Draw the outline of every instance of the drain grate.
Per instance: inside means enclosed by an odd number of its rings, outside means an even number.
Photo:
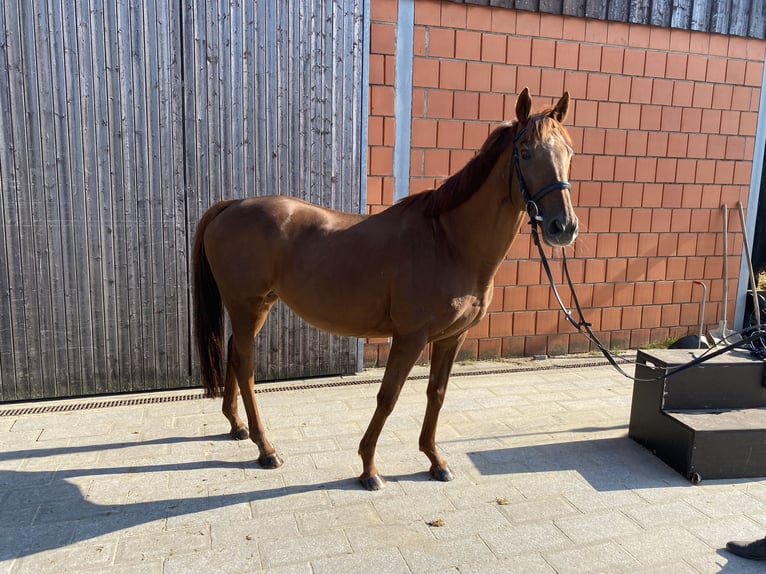
[[[24,415],[56,413],[116,407],[177,402],[202,399],[206,396],[200,391],[184,394],[115,398],[87,401],[25,406],[14,408],[0,409],[0,417],[20,416]],[[608,366],[608,362],[602,361],[532,366],[457,372],[452,373],[451,377],[466,377],[541,371],[574,368],[586,368]],[[260,394],[303,390],[340,387],[377,384],[381,382],[381,378],[371,378],[296,384],[281,384],[277,386],[261,387],[256,386],[255,393]],[[428,380],[428,375],[411,375],[407,380]]]

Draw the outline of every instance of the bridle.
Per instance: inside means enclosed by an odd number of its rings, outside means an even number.
[[[513,142],[513,159],[517,177],[525,206],[525,209],[530,218],[530,222],[534,230],[543,220],[538,203],[541,199],[549,193],[556,190],[571,190],[571,185],[568,181],[564,180],[555,181],[542,188],[533,195],[530,194],[522,174],[519,156],[518,147],[519,138],[527,131],[528,123],[514,135]]]

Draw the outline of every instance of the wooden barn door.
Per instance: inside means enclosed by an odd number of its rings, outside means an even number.
[[[0,4],[0,401],[197,386],[197,367],[191,344],[189,266],[188,255],[196,222],[206,208],[220,198],[265,194],[289,194],[347,211],[363,210],[365,18],[364,1],[142,0],[119,2],[48,0],[6,0]],[[257,379],[268,380],[353,372],[358,366],[358,340],[332,337],[307,327],[282,307],[274,312],[258,345]]]
[[[214,3],[207,0],[194,0],[183,15],[184,84],[185,88],[186,195],[191,233],[203,210],[219,199],[275,194],[292,196],[339,210],[357,213],[363,211],[361,159],[366,153],[361,130],[367,114],[362,100],[367,88],[363,72],[365,58],[363,0],[317,0]],[[275,306],[256,344],[256,381],[355,372],[358,362],[358,340],[326,334],[304,323],[281,302]]]

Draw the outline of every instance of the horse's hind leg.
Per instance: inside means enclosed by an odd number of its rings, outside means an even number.
[[[229,420],[231,427],[230,433],[231,437],[237,440],[246,440],[249,436],[248,430],[244,423],[238,415],[238,389],[232,361],[233,353],[233,336],[228,339],[227,362],[222,407],[222,411],[225,417]]]
[[[437,450],[435,437],[439,414],[444,401],[448,381],[455,357],[465,337],[465,333],[455,338],[444,341],[434,342],[432,352],[432,360],[427,391],[427,406],[419,441],[420,450],[428,457],[431,463],[430,473],[436,479],[442,481],[449,481],[455,478],[447,464]]]
[[[248,420],[249,434],[252,441],[258,446],[260,453],[258,460],[263,468],[278,468],[283,462],[266,436],[265,429],[256,403],[254,389],[254,337],[261,329],[266,319],[268,312],[276,297],[265,297],[255,306],[255,314],[251,308],[242,311],[230,310],[233,334],[232,339],[230,361],[239,386]]]

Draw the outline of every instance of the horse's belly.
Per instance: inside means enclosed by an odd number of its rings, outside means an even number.
[[[386,337],[392,334],[392,325],[384,304],[371,294],[363,298],[345,296],[336,292],[326,291],[322,293],[295,293],[288,289],[277,293],[285,304],[305,321],[322,330],[338,335],[360,337]]]

